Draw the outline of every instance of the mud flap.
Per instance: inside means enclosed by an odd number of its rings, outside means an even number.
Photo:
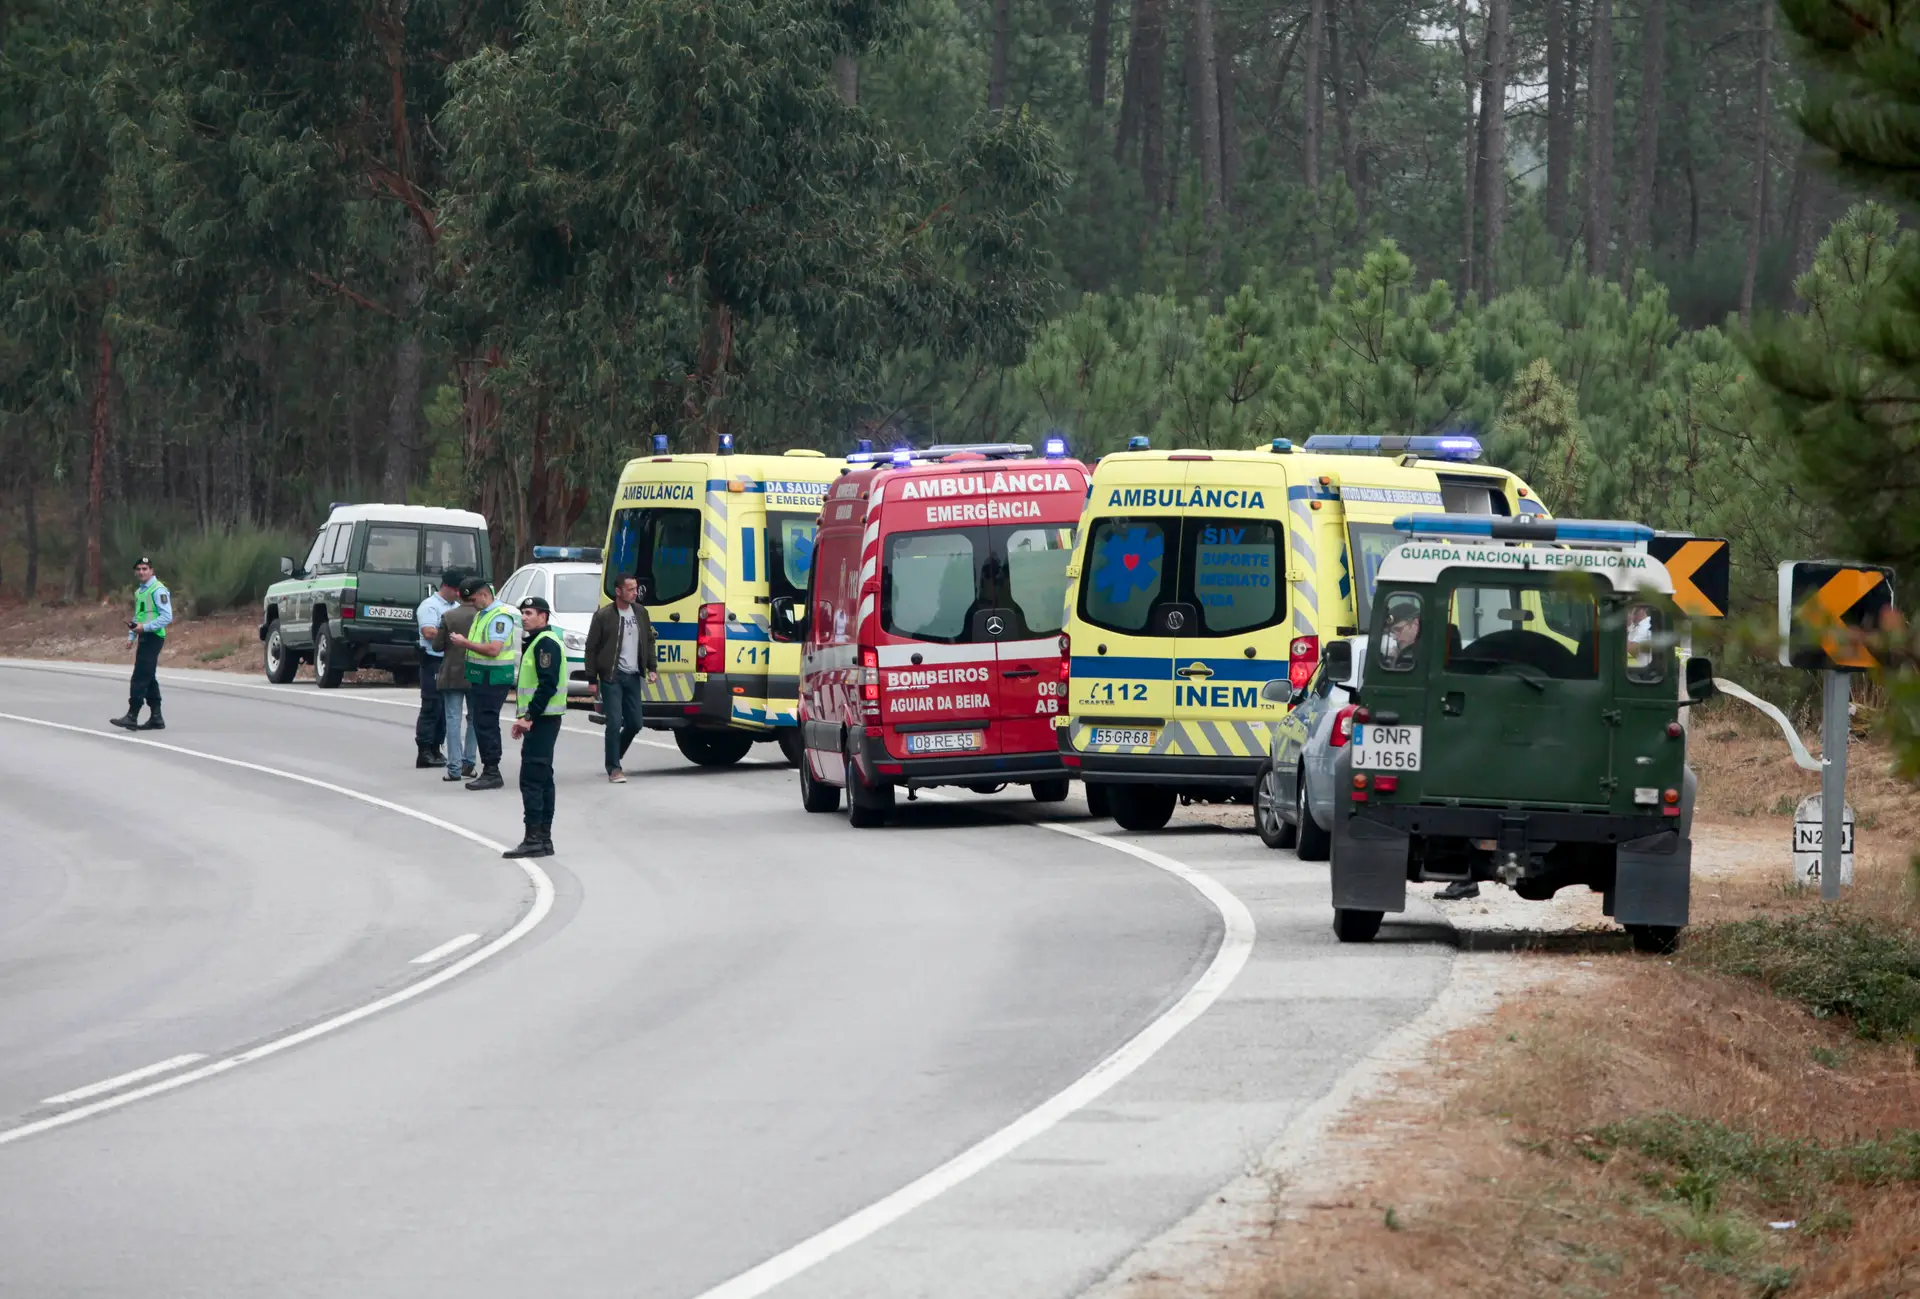
[[[1337,909],[1399,913],[1405,911],[1410,838],[1407,833],[1368,819],[1348,815],[1344,800],[1336,799],[1330,863],[1332,905]]]
[[[1622,843],[1617,850],[1615,886],[1610,895],[1612,916],[1623,925],[1643,925],[1680,928],[1689,923],[1691,840],[1676,832],[1666,832]]]

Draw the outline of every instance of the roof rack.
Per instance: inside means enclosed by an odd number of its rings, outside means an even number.
[[[1014,459],[1031,457],[1034,453],[1032,444],[1022,443],[937,444],[923,448],[899,447],[884,451],[875,451],[871,439],[858,439],[855,450],[845,458],[851,463],[873,463],[890,462],[896,466],[935,462],[963,454],[984,459]],[[1065,440],[1055,438],[1048,443],[1048,456],[1056,459],[1065,454]],[[1057,454],[1053,446],[1056,442],[1060,445]]]
[[[1632,521],[1561,519],[1530,515],[1508,516],[1444,514],[1422,514],[1397,517],[1393,525],[1396,530],[1411,535],[1479,540],[1553,542],[1567,544],[1644,545],[1656,535],[1651,527]]]
[[[1304,445],[1305,451],[1332,454],[1362,454],[1366,455],[1407,454],[1444,460],[1471,462],[1479,460],[1482,454],[1482,446],[1477,438],[1462,434],[1406,436],[1396,435],[1342,435],[1320,434],[1308,437]]]

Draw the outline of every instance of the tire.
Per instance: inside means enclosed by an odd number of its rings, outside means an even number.
[[[1329,860],[1331,846],[1331,833],[1319,827],[1311,815],[1304,770],[1299,777],[1296,807],[1297,823],[1296,827],[1297,855],[1301,861],[1317,862]]]
[[[298,654],[287,648],[283,642],[279,620],[277,616],[269,620],[267,635],[263,645],[263,665],[266,678],[270,683],[282,685],[292,683],[297,673],[300,661]]]
[[[677,747],[688,760],[699,766],[719,768],[734,765],[746,756],[753,744],[751,737],[743,734],[725,731],[713,732],[682,728],[673,732]]]
[[[1337,940],[1343,943],[1362,943],[1372,941],[1378,933],[1383,917],[1383,912],[1335,908],[1333,926]]]
[[[840,803],[840,789],[828,783],[817,780],[813,775],[810,763],[803,752],[798,762],[801,799],[805,811],[814,814],[831,813],[838,810]]]
[[[850,752],[843,752],[847,804],[850,823],[857,828],[874,828],[884,825],[895,804],[894,790],[890,784],[869,789],[863,782]]]
[[[1089,782],[1085,784],[1084,791],[1090,815],[1097,817],[1109,817],[1111,813],[1111,787],[1105,784]]]
[[[777,732],[776,742],[781,752],[791,766],[805,767],[805,750],[804,741],[799,729],[796,727],[783,729]]]
[[[1285,820],[1280,810],[1279,779],[1276,769],[1271,761],[1263,770],[1256,788],[1255,799],[1255,828],[1262,842],[1271,849],[1282,850],[1294,848],[1297,841],[1297,828]]]
[[[1634,950],[1639,953],[1649,955],[1672,955],[1676,950],[1681,929],[1674,926],[1628,925],[1626,929],[1631,938]]]
[[[1037,803],[1058,803],[1066,800],[1070,791],[1070,781],[1064,777],[1060,779],[1037,781],[1031,785],[1032,795]]]
[[[1122,828],[1132,831],[1156,831],[1165,827],[1169,821],[1177,802],[1175,791],[1171,788],[1148,785],[1128,785],[1115,788],[1112,792],[1111,803],[1113,817]]]
[[[314,635],[314,660],[317,685],[323,689],[334,689],[341,686],[347,667],[343,648],[333,635],[328,621],[315,624]]]

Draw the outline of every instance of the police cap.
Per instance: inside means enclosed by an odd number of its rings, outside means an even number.
[[[533,611],[547,614],[551,614],[551,606],[545,598],[537,596],[530,596],[523,600],[518,607],[523,612]]]
[[[460,584],[459,590],[462,597],[470,599],[477,591],[490,588],[490,582],[483,577],[475,576],[468,578]]]
[[[146,566],[150,568],[156,567],[148,556],[141,556],[134,561],[133,567]]]

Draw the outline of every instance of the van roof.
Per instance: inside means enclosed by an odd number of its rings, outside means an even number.
[[[468,528],[485,531],[488,525],[482,515],[472,511],[445,507],[396,504],[366,503],[334,505],[328,517],[327,524],[367,520],[390,523],[434,525]]]
[[[817,453],[749,454],[723,454],[717,453],[677,453],[660,456],[637,456],[627,461],[621,472],[622,481],[653,476],[681,478],[686,469],[696,468],[711,478],[746,478],[752,480],[782,480],[830,482],[839,476],[843,462]],[[677,466],[683,473],[674,473]]]

